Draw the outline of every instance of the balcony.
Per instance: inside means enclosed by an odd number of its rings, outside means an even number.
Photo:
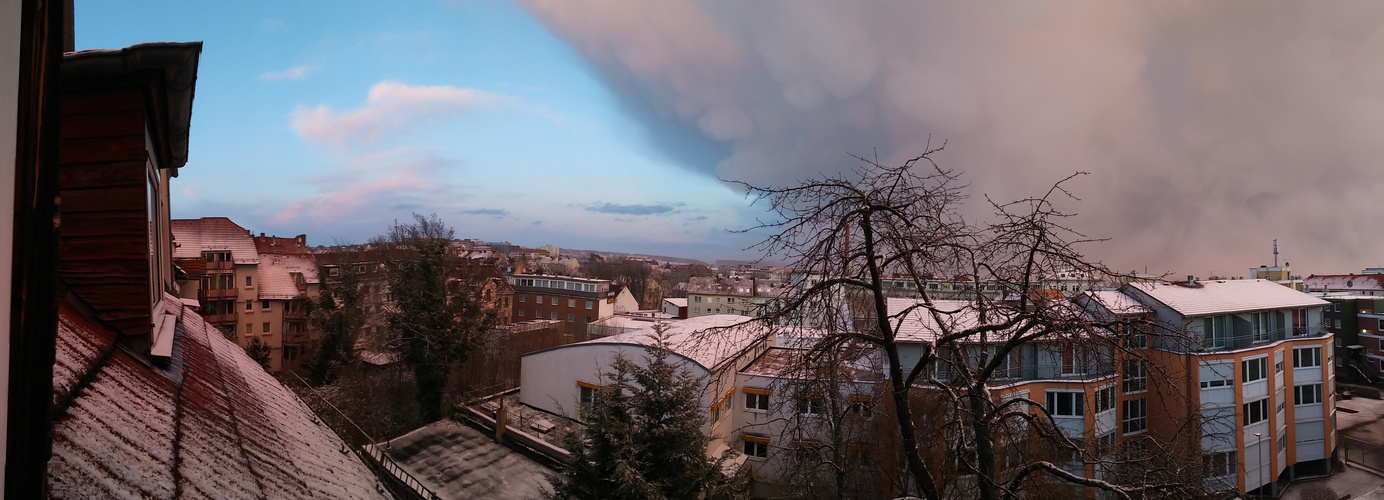
[[[219,300],[233,300],[237,298],[238,289],[232,288],[227,288],[223,289],[204,289],[198,290],[198,297],[200,301]]]
[[[1089,363],[1085,366],[1071,365],[1039,364],[1014,367],[998,370],[994,372],[991,378],[991,384],[1006,384],[1025,381],[1050,380],[1069,380],[1078,381],[1102,378],[1115,374],[1114,366],[1104,363]],[[943,362],[938,365],[938,380],[960,383],[958,370],[948,363]]]
[[[210,261],[206,263],[206,269],[209,271],[234,271],[234,263],[230,261]]]
[[[299,309],[295,310],[290,310],[286,309],[282,312],[284,321],[301,321],[305,319],[305,314],[303,310]]]
[[[1176,342],[1176,337],[1168,337],[1160,339],[1164,345],[1158,347],[1177,352],[1214,351],[1228,351],[1252,348],[1261,345],[1265,345],[1280,341],[1326,337],[1331,334],[1321,325],[1283,328],[1250,333],[1247,328],[1236,328],[1235,335],[1227,337],[1217,337],[1185,338],[1185,345],[1168,345],[1170,340]]]
[[[233,311],[232,312],[219,314],[204,314],[203,317],[208,323],[216,324],[233,323],[237,323],[237,313]]]

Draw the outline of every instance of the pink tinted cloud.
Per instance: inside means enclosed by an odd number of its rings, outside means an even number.
[[[360,215],[373,208],[386,205],[389,198],[423,194],[437,194],[451,189],[451,185],[436,178],[434,160],[424,160],[414,164],[381,168],[387,173],[381,176],[363,176],[351,182],[326,181],[315,195],[290,202],[281,210],[271,216],[273,224],[284,225],[306,222],[317,224],[334,222]]]
[[[300,138],[309,143],[340,147],[347,144],[368,143],[378,140],[390,132],[420,121],[458,115],[472,110],[493,108],[517,100],[511,96],[474,89],[445,86],[412,86],[392,81],[382,81],[372,86],[364,105],[357,109],[339,112],[324,104],[311,108],[301,106],[290,114],[292,127],[297,130]]]

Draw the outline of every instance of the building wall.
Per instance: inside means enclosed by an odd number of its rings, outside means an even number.
[[[159,267],[151,265],[159,255],[150,251],[157,233],[161,181],[156,156],[149,150],[152,146],[147,137],[143,95],[138,87],[117,88],[65,89],[62,104],[60,176],[62,226],[58,267],[59,277],[98,312],[98,316],[126,335],[150,334],[153,307],[161,298]]]
[[[605,386],[603,374],[619,354],[642,367],[646,363],[644,346],[591,342],[579,344],[573,344],[528,354],[522,357],[520,369],[521,402],[529,406],[574,419],[579,418],[581,383],[597,386]],[[684,360],[683,364],[694,377],[709,377],[710,373],[705,368],[678,355],[673,355],[674,360]],[[697,395],[700,400],[709,400],[708,393],[705,389]],[[707,424],[703,423],[703,432],[708,431]]]

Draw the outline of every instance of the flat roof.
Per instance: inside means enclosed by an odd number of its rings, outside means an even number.
[[[1258,279],[1240,280],[1214,280],[1196,281],[1197,286],[1187,286],[1182,284],[1137,282],[1126,285],[1139,290],[1184,316],[1199,316],[1274,309],[1316,307],[1328,304],[1326,301],[1268,280]]]
[[[757,342],[772,336],[773,330],[763,322],[744,316],[723,314],[705,316],[661,323],[668,327],[664,334],[673,353],[688,359],[710,370],[735,357]],[[656,345],[652,322],[636,330],[594,340],[549,348],[524,355],[524,357],[556,350],[595,345],[625,345],[647,347]]]

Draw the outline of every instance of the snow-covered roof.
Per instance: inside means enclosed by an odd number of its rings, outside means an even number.
[[[763,322],[753,321],[744,316],[723,314],[703,316],[667,323],[666,338],[673,353],[686,358],[710,370],[739,355],[754,344],[763,340],[772,338],[772,333]],[[579,346],[619,344],[644,347],[655,345],[653,323],[649,323],[637,330],[589,341],[550,348],[525,355]]]
[[[1261,310],[1289,308],[1316,307],[1324,305],[1328,302],[1269,280],[1253,279],[1249,280],[1209,280],[1196,282],[1197,286],[1188,286],[1180,284],[1138,282],[1127,285],[1147,295],[1184,316],[1199,316]]]
[[[664,298],[664,302],[668,303],[676,307],[682,308],[688,306],[687,298]]]
[[[914,308],[901,318],[893,318],[910,307],[920,304],[922,300],[911,298],[889,298],[886,303],[892,324],[896,325],[896,339],[902,342],[934,342],[943,330],[929,309],[921,306]],[[974,327],[980,324],[978,311],[970,301],[954,300],[933,300],[933,308],[939,312],[942,320],[947,328],[954,332]],[[1050,312],[1057,318],[1090,317],[1086,313],[1067,300],[1045,301],[1051,307]],[[988,324],[1000,323],[1014,310],[1007,308],[994,307],[989,310]],[[991,338],[1002,339],[1006,332],[992,332]]]
[[[276,300],[286,300],[291,299],[302,294],[293,278],[294,273],[301,274],[305,284],[313,284],[320,283],[316,262],[311,254],[291,255],[261,254],[257,273],[259,282],[257,290],[259,299]]]
[[[208,217],[199,219],[175,219],[171,221],[170,228],[176,243],[173,258],[178,259],[191,259],[202,258],[203,251],[231,251],[234,264],[257,264],[259,259],[254,241],[249,233],[226,217]]]
[[[812,350],[797,348],[771,347],[739,372],[743,375],[791,379],[802,379],[816,377],[821,375],[804,370],[804,359]],[[841,361],[839,373],[850,379],[842,381],[867,382],[876,382],[884,380],[884,373],[880,368],[879,349],[869,351],[862,351],[851,359]]]
[[[1373,291],[1384,290],[1384,275],[1346,274],[1348,275],[1312,275],[1303,280],[1304,286],[1310,290],[1352,290]]]
[[[174,350],[167,369],[154,367],[116,343],[116,334],[85,316],[78,305],[65,302],[60,307],[53,380],[56,417],[47,475],[52,498],[171,498],[178,496],[213,498],[388,498],[371,470],[290,390],[279,383],[238,347],[193,311],[183,308],[175,311],[178,315]],[[164,302],[177,303],[177,298],[166,294]]]
[[[1117,290],[1089,290],[1084,293],[1107,310],[1112,313],[1119,315],[1130,314],[1143,314],[1150,313],[1151,309],[1137,301],[1133,298]]]

